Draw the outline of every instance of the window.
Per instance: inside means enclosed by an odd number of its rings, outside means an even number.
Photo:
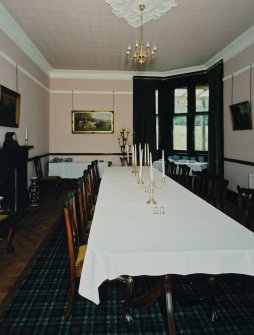
[[[186,150],[187,148],[187,117],[185,116],[176,116],[174,117],[173,132],[173,146],[174,150]]]
[[[174,106],[173,129],[173,149],[176,150],[187,150],[187,123],[188,101],[188,92],[187,88],[178,88],[174,90]]]
[[[195,87],[195,122],[195,127],[194,136],[195,146],[194,144],[195,151],[207,151],[208,149],[208,121],[209,99],[209,90],[208,85],[200,85]]]
[[[185,152],[194,156],[199,152],[204,152],[208,151],[208,126],[209,118],[208,120],[209,108],[209,88],[207,84],[197,84],[192,82],[182,86],[173,87],[173,102],[171,106],[173,106],[173,115],[171,119],[172,131],[171,137],[172,145],[171,147],[173,151]]]

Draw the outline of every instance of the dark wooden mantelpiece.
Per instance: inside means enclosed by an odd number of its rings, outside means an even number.
[[[7,146],[0,149],[0,195],[4,196],[6,201],[5,202],[8,206],[12,212],[23,211],[28,205],[27,177],[27,169],[28,153],[29,149],[34,148],[31,146],[20,146]]]

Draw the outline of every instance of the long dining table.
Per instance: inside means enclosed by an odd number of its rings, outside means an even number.
[[[100,302],[98,289],[105,280],[111,280],[121,275],[138,276],[142,275],[153,276],[165,276],[165,287],[167,310],[168,328],[171,335],[175,334],[170,281],[170,274],[186,275],[196,273],[214,274],[235,273],[254,276],[254,234],[228,216],[166,176],[164,182],[161,174],[158,170],[153,168],[152,173],[154,182],[152,195],[147,192],[147,186],[150,182],[151,168],[144,167],[142,173],[143,184],[138,182],[138,173],[133,173],[130,167],[113,167],[105,169],[101,183],[92,225],[88,241],[87,250],[80,281],[79,294],[97,304]],[[157,204],[148,204],[151,196]]]

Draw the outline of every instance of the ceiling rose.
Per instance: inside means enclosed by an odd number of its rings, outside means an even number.
[[[164,15],[168,11],[177,6],[175,0],[106,0],[106,3],[112,7],[112,12],[119,17],[123,17],[127,21],[129,25],[135,28],[140,27],[141,24],[140,19],[140,13],[139,6],[144,4],[145,8],[143,14],[143,24],[152,20],[157,19]]]

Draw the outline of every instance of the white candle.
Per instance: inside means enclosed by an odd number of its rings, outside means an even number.
[[[146,142],[144,145],[144,162],[147,163],[147,159],[146,148]]]
[[[148,167],[150,163],[149,154],[149,144],[147,144],[147,157]]]
[[[165,176],[165,167],[164,154],[164,150],[162,150],[162,173],[163,179]]]
[[[142,178],[142,162],[143,156],[142,158],[143,154],[143,150],[141,150],[140,155],[140,162],[139,177],[140,181]]]
[[[127,159],[127,165],[129,161],[129,147],[127,143],[126,145]]]
[[[139,163],[140,165],[140,161],[141,157],[140,159],[141,155],[141,143],[139,143]]]
[[[150,179],[152,183],[153,181],[153,172],[152,159],[152,155],[150,151]]]
[[[27,141],[28,138],[28,134],[27,127],[26,125],[25,132],[25,138]]]
[[[134,145],[132,145],[132,164],[133,166],[135,162],[134,161]]]
[[[136,166],[137,164],[137,156],[136,143],[134,146],[134,162]]]

